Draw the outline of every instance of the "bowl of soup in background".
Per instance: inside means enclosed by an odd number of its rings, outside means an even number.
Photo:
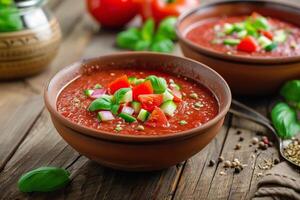
[[[216,20],[224,20],[224,18],[231,18],[242,16],[248,16],[255,12],[267,17],[269,17],[286,22],[297,28],[297,40],[300,40],[299,36],[300,26],[300,15],[299,8],[289,5],[276,2],[258,0],[260,1],[230,1],[211,3],[192,10],[180,16],[177,23],[176,28],[180,46],[182,51],[185,56],[206,64],[221,74],[228,83],[234,94],[243,95],[264,95],[271,94],[278,90],[281,84],[290,79],[297,78],[300,76],[300,47],[298,46],[295,53],[284,55],[277,55],[274,53],[257,54],[237,53],[227,53],[222,49],[213,48],[196,42],[187,37],[189,32],[199,25]],[[203,34],[199,34],[198,37],[204,42]]]
[[[141,52],[134,53],[126,53],[114,54],[86,60],[74,64],[63,69],[52,78],[45,90],[44,94],[46,106],[50,113],[53,123],[59,134],[63,137],[65,141],[81,154],[105,166],[117,169],[135,171],[142,171],[163,169],[184,161],[204,148],[215,136],[221,128],[226,114],[230,106],[231,100],[231,93],[227,84],[221,76],[207,66],[192,60],[165,54],[161,54]],[[183,78],[189,79],[196,85],[198,84],[208,89],[215,98],[218,105],[218,112],[212,119],[201,125],[185,130],[165,132],[161,131],[153,132],[149,135],[145,134],[130,134],[130,132],[119,133],[112,131],[107,127],[104,129],[98,129],[91,125],[73,120],[63,115],[58,108],[57,103],[61,93],[66,89],[71,89],[70,86],[82,77],[86,78],[88,72],[95,69],[104,72],[110,70],[131,70],[145,71],[150,70],[175,76],[179,75]]]

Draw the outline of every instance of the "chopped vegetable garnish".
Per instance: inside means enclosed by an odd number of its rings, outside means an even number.
[[[141,108],[146,109],[144,110],[150,111],[150,112],[154,110],[155,107],[159,107],[163,102],[163,95],[161,94],[150,94],[146,95],[139,95],[139,97],[138,98],[141,103]]]
[[[138,119],[143,122],[146,121],[150,114],[149,112],[143,109],[141,109],[137,117],[137,119]]]
[[[88,109],[90,111],[105,110],[111,110],[112,103],[110,99],[105,97],[101,97],[101,98],[94,100],[90,105]]]
[[[182,125],[186,125],[188,123],[184,120],[182,120],[178,122],[180,123],[178,124]]]
[[[103,86],[99,84],[96,84],[94,87],[94,89],[99,89],[103,88]]]
[[[153,88],[150,80],[146,80],[146,81],[138,85],[134,86],[132,90],[133,92],[133,100],[137,101],[138,100],[138,96],[144,94],[153,94]]]
[[[136,118],[126,113],[123,113],[123,112],[119,114],[119,117],[123,118],[125,121],[131,123],[136,121]]]
[[[241,51],[244,51],[250,53],[257,51],[258,47],[258,45],[254,38],[251,36],[249,36],[245,38],[238,44],[237,49]]]
[[[198,99],[198,95],[196,93],[192,93],[191,92],[190,97],[194,99]]]
[[[164,102],[160,107],[166,115],[170,116],[170,117],[174,116],[175,110],[176,112],[177,105],[171,100]]]
[[[155,107],[149,118],[146,122],[147,125],[154,127],[168,127],[169,125],[168,121],[164,113],[159,107]]]
[[[114,94],[115,92],[121,88],[126,88],[130,87],[130,84],[126,75],[125,75],[123,76],[122,76],[116,79],[116,80],[109,84],[108,89],[109,87],[110,94]]]
[[[131,102],[132,100],[132,89],[130,88],[122,88],[118,90],[117,90],[114,95],[114,100],[116,104]]]
[[[167,83],[165,79],[163,78],[152,75],[146,78],[146,80],[150,80],[153,88],[154,92],[158,94],[165,92],[165,91],[167,88]]]
[[[113,115],[110,111],[99,111],[97,116],[99,121],[108,121],[113,120],[115,119]]]

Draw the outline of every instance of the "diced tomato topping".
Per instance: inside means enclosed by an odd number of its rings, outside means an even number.
[[[237,49],[240,51],[244,51],[250,53],[257,51],[259,46],[258,45],[255,39],[251,36],[248,36],[246,37],[238,44]]]
[[[155,107],[149,118],[145,123],[147,125],[153,127],[168,127],[169,125],[169,123],[164,113],[159,107]]]
[[[262,35],[263,35],[271,40],[273,40],[273,36],[272,32],[263,30],[260,31]]]
[[[109,90],[110,94],[113,94],[118,90],[122,88],[126,88],[130,87],[130,83],[129,83],[127,75],[124,75],[120,77],[115,80],[108,85]]]
[[[138,96],[138,100],[139,100],[141,104],[141,108],[142,108],[148,111],[152,112],[156,106],[157,107],[160,106],[163,102],[163,95],[161,94],[148,94],[144,95],[140,95]]]
[[[132,92],[133,90],[133,100],[137,101],[138,100],[138,96],[140,95],[149,94],[153,94],[153,88],[150,80],[148,80],[144,82],[134,87],[133,86]]]

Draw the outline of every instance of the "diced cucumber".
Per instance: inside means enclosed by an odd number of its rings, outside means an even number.
[[[86,90],[84,90],[84,94],[88,97],[91,97],[92,93],[93,95],[94,90],[88,89]]]
[[[224,25],[224,32],[227,34],[231,34],[233,32],[234,28],[234,26],[232,24],[226,23]]]
[[[124,113],[120,113],[119,116],[120,117],[122,118],[127,122],[131,123],[136,121],[136,118],[128,114]]]
[[[272,43],[272,41],[268,38],[264,36],[260,36],[258,39],[258,42],[261,47],[264,48]]]
[[[242,38],[246,37],[248,32],[246,30],[242,30],[244,31],[241,31],[237,33],[237,37],[242,39]]]
[[[174,83],[170,83],[171,90],[172,89],[180,90],[181,88],[178,84]]]
[[[277,48],[278,44],[277,46],[277,43],[274,42],[270,44],[264,48],[266,51],[271,51]]]
[[[264,17],[257,17],[254,22],[253,24],[254,28],[256,28],[258,30],[262,29],[265,30],[269,30],[270,28],[270,26],[268,20]]]
[[[134,113],[134,109],[128,106],[125,106],[123,107],[121,112],[124,113],[131,115]]]
[[[232,25],[235,27],[233,29],[235,30],[233,31],[240,32],[242,31],[245,30],[245,24],[243,23],[236,23]]]
[[[149,112],[143,109],[141,109],[137,117],[137,119],[143,122],[146,121],[150,114]]]
[[[168,100],[173,100],[174,97],[170,91],[166,90],[163,94],[163,102],[170,101]]]
[[[233,46],[237,45],[241,42],[240,41],[239,39],[225,39],[223,42],[223,44]]]
[[[281,43],[285,41],[286,41],[287,37],[287,33],[283,30],[279,30],[275,32],[273,40],[275,42]]]
[[[120,105],[116,104],[114,105],[112,105],[111,110],[111,112],[115,115],[117,115],[120,107]]]
[[[113,120],[115,119],[113,115],[110,111],[100,111],[99,113],[98,111],[97,117],[99,121],[108,121]]]
[[[166,115],[171,116],[171,117],[174,116],[174,112],[176,111],[177,106],[174,102],[170,100],[171,101],[167,101],[160,106],[160,107]]]
[[[139,113],[139,112],[141,108],[141,103],[136,101],[133,101],[131,104],[132,108],[133,108],[135,113]]]

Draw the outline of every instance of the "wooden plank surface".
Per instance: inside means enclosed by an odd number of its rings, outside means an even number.
[[[81,156],[63,141],[52,125],[48,112],[45,110],[41,95],[48,79],[61,68],[83,57],[90,57],[120,51],[114,47],[115,32],[99,30],[97,25],[85,12],[84,0],[50,0],[49,4],[61,24],[63,35],[62,45],[56,58],[46,71],[37,76],[27,78],[23,80],[11,82],[0,82],[0,89],[1,93],[0,102],[0,199],[88,199],[179,199],[250,199],[256,188],[256,183],[259,178],[258,174],[265,172],[259,167],[266,162],[278,157],[277,149],[273,148],[255,153],[255,146],[249,146],[252,137],[260,137],[257,133],[269,134],[264,128],[248,121],[228,115],[225,123],[221,131],[217,136],[207,147],[187,161],[162,171],[145,173],[121,172],[103,167]],[[21,174],[40,166],[56,166],[66,168],[71,172],[72,180],[71,184],[62,190],[45,194],[36,193],[32,194],[23,194],[19,192],[16,186],[17,181]],[[235,175],[232,169],[225,171],[222,162],[209,168],[208,164],[211,159],[216,160],[220,155],[229,160],[237,158],[243,163],[247,165],[241,173]],[[245,102],[266,115],[269,100],[262,101],[251,100]],[[239,142],[243,147],[239,150],[234,150],[234,146]],[[174,53],[181,56],[178,45]],[[243,133],[240,135],[236,134],[239,129]],[[219,174],[224,171],[226,175]],[[242,136],[244,141],[239,141]]]

